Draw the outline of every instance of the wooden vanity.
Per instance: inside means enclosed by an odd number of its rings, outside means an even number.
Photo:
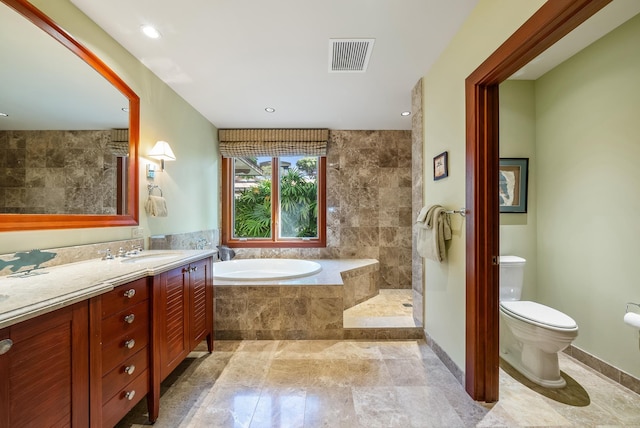
[[[159,413],[160,384],[201,341],[206,340],[209,352],[213,347],[213,305],[212,256],[208,254],[201,258],[190,256],[185,264],[167,263],[152,268],[133,266],[120,279],[127,277],[138,278],[112,286],[107,291],[0,329],[0,416],[0,428],[33,426],[112,427],[136,404],[146,395],[150,421],[155,422]],[[113,263],[114,268],[127,269]]]

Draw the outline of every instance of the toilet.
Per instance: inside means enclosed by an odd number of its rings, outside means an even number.
[[[548,388],[563,388],[567,382],[561,377],[557,354],[571,344],[578,334],[578,326],[571,317],[553,308],[531,301],[520,301],[523,284],[525,259],[515,256],[500,256],[500,356],[508,363],[531,381]]]

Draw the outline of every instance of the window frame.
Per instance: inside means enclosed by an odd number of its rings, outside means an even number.
[[[272,203],[271,209],[272,231],[271,238],[233,238],[233,230],[234,224],[233,220],[234,176],[233,159],[222,156],[222,178],[221,182],[222,188],[222,235],[221,240],[222,244],[236,248],[321,248],[326,247],[326,156],[318,156],[318,174],[317,178],[318,194],[318,238],[279,238],[279,226],[280,220],[279,205],[279,186],[273,185],[273,181],[276,177],[279,183],[279,156],[274,156],[271,163],[272,173]]]

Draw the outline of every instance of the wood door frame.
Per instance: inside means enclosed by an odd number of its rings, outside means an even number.
[[[466,102],[466,207],[468,211],[466,223],[466,345],[465,389],[474,400],[488,402],[497,402],[499,389],[499,267],[496,260],[499,254],[499,222],[498,176],[499,154],[499,84],[509,77],[613,0],[549,0],[465,80]]]

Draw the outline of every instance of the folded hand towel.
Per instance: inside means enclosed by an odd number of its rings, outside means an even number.
[[[422,222],[417,222],[417,251],[423,257],[441,262],[446,260],[446,246],[445,241],[450,240],[452,236],[449,216],[445,213],[445,209],[439,205],[433,205],[427,209],[426,215],[423,216],[419,215],[418,218],[424,217]]]
[[[159,196],[154,196],[150,195],[147,200],[145,207],[146,212],[152,216],[157,217],[167,217],[168,213],[166,201],[163,197]]]

